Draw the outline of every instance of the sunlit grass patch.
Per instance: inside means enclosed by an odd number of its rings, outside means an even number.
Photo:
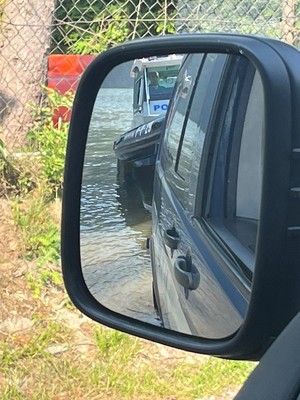
[[[210,398],[207,396],[222,394],[229,388],[234,389],[241,385],[254,367],[254,363],[221,360],[214,358],[205,357],[201,360],[192,354],[182,358],[184,352],[180,352],[180,357],[170,360],[152,356],[157,350],[157,346],[117,331],[99,326],[90,329],[90,347],[85,353],[79,351],[79,347],[74,340],[74,330],[54,321],[48,321],[41,316],[37,316],[34,330],[26,334],[15,334],[8,338],[1,346],[0,379],[0,389],[4,400],[26,399],[35,400],[77,399],[144,400],[166,399],[170,398],[178,400]]]

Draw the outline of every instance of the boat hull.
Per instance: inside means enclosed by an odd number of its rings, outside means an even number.
[[[134,167],[139,167],[153,165],[155,161],[160,140],[161,134],[165,119],[164,115],[138,127],[137,127],[120,136],[114,143],[113,148],[118,160],[132,163]]]

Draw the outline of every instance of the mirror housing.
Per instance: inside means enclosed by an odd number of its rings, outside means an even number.
[[[74,305],[93,320],[113,328],[147,339],[189,351],[234,359],[259,359],[271,343],[299,310],[300,298],[299,282],[300,234],[299,190],[300,186],[300,80],[299,76],[300,52],[291,46],[275,40],[251,36],[220,34],[185,34],[138,40],[117,46],[98,56],[88,67],[83,75],[78,87],[73,107],[67,149],[64,180],[62,226],[62,264],[65,286]],[[145,323],[114,312],[101,305],[90,293],[83,278],[80,255],[80,197],[85,149],[90,120],[96,98],[102,83],[109,72],[118,65],[132,59],[169,54],[201,53],[202,52],[242,54],[251,61],[260,74],[264,90],[265,108],[265,122],[263,142],[263,169],[261,211],[257,237],[255,266],[252,281],[251,298],[246,316],[239,330],[229,337],[222,339],[204,339],[172,331]]]

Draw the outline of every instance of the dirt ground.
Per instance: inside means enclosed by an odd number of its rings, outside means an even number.
[[[48,314],[52,316],[54,320],[64,322],[77,332],[81,332],[85,339],[84,341],[80,340],[81,352],[84,346],[88,350],[90,344],[89,335],[91,328],[95,323],[83,315],[72,307],[65,306],[69,301],[68,297],[64,289],[60,286],[51,285],[45,287],[38,299],[29,287],[26,277],[28,273],[34,276],[36,272],[36,267],[35,262],[22,259],[18,248],[17,237],[18,233],[12,222],[10,206],[8,201],[2,200],[0,202],[0,272],[1,276],[0,329],[0,335],[1,339],[17,332],[30,330],[33,326],[33,322],[32,318],[33,314]],[[190,357],[189,353],[179,351],[160,345],[154,346],[156,350],[152,349],[152,343],[145,341],[145,348],[151,347],[151,357],[156,358],[167,358]]]
[[[95,347],[93,329],[97,325],[72,307],[68,307],[69,299],[62,287],[52,285],[43,289],[38,299],[30,289],[25,274],[35,274],[36,267],[33,262],[25,261],[20,258],[17,242],[17,232],[12,222],[10,206],[7,200],[0,200],[0,272],[1,276],[0,301],[0,342],[5,343],[12,336],[18,335],[21,341],[26,342],[35,329],[35,319],[37,315],[46,316],[54,321],[64,323],[71,330],[66,342],[48,349],[51,354],[59,354],[68,351],[73,359],[94,357]],[[207,356],[196,355],[147,341],[142,339],[142,356],[146,362],[159,365],[177,363],[183,360],[191,363],[207,361]],[[209,396],[206,400],[219,400],[233,398],[239,388],[228,388],[222,397]],[[0,372],[0,390],[4,382]],[[174,400],[168,397],[164,400]]]

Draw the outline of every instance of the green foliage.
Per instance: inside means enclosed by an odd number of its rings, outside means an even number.
[[[62,187],[65,152],[69,123],[59,121],[56,127],[52,119],[55,111],[62,107],[71,108],[73,95],[63,96],[50,89],[44,107],[31,107],[34,118],[31,129],[27,135],[29,142],[19,159],[14,158],[13,163],[17,166],[17,160],[22,167],[14,167],[18,172],[18,194],[12,204],[14,222],[20,234],[20,244],[22,253],[26,259],[33,259],[38,258],[38,266],[51,262],[58,264],[60,256],[59,251],[60,238],[56,215],[50,215],[50,207]],[[42,276],[41,279],[44,283],[50,280],[55,281],[56,277],[51,274],[47,276]]]
[[[173,12],[168,16],[168,19],[164,20],[162,15],[162,19],[158,19],[156,30],[157,34],[172,34],[176,32],[175,21],[174,19],[177,13]]]
[[[51,193],[56,193],[62,188],[63,178],[63,172],[69,122],[63,122],[59,121],[56,127],[53,121],[53,114],[62,107],[65,109],[71,109],[74,97],[74,93],[68,93],[63,96],[51,89],[48,89],[48,94],[44,107],[31,106],[32,112],[34,119],[31,130],[28,132],[27,137],[30,141],[30,145],[26,150],[30,152],[37,152],[39,162],[41,166],[41,172],[39,178],[45,181]]]
[[[79,32],[72,33],[67,40],[69,47],[69,51],[73,53],[84,54],[97,54],[118,43],[126,40],[130,33],[128,22],[129,16],[125,7],[121,8],[120,1],[115,4],[111,4],[99,13],[92,24],[90,32],[83,35]]]
[[[198,396],[202,396],[206,394],[212,395],[217,393],[222,394],[222,390],[224,386],[231,387],[242,385],[242,384],[255,367],[255,363],[226,360],[222,360],[211,356],[204,365],[200,374],[193,376],[192,380],[192,384],[196,386]]]
[[[285,3],[274,0],[258,0],[254,2],[250,0],[223,0],[216,2],[205,0],[193,1],[193,15],[185,15],[189,7],[179,10],[176,2],[168,2],[164,0],[131,0],[127,2],[121,1],[100,0],[95,2],[88,0],[79,0],[75,3],[70,0],[61,0],[56,10],[56,26],[53,33],[52,52],[88,54],[96,54],[118,43],[135,38],[150,35],[176,33],[176,20],[183,30],[187,31],[212,32],[218,31],[260,34],[282,38],[282,25],[283,7]],[[296,2],[296,15],[298,15],[300,3]],[[297,29],[297,20],[295,28]]]
[[[254,2],[249,0],[237,0],[223,1],[211,3],[209,0],[199,2],[199,7],[195,9],[195,14],[192,20],[187,23],[188,27],[200,32],[236,32],[248,34],[258,34],[271,36],[280,38],[281,34],[281,18],[282,10],[279,1],[258,0]]]
[[[147,35],[156,35],[162,33],[173,33],[175,30],[175,26],[172,20],[175,15],[175,8],[173,4],[169,4],[164,0],[151,0],[147,1],[133,0],[129,2],[103,0],[91,3],[89,0],[78,0],[75,6],[73,1],[69,0],[62,0],[56,10],[56,27],[52,35],[52,52],[87,54],[96,54],[116,44],[130,39]]]
[[[45,193],[44,193],[39,189],[24,198],[17,197],[12,204],[14,222],[20,233],[20,237],[19,239],[22,252],[25,258],[29,260],[37,258],[39,259],[38,266],[50,262],[58,263],[60,256],[59,250],[60,240],[59,230],[57,225],[49,212],[49,204]]]
[[[37,299],[40,298],[42,291],[43,286],[41,280],[37,279],[33,274],[29,273],[28,272],[25,276],[27,283],[29,288],[32,293],[33,298]]]
[[[88,327],[83,331],[76,328],[71,329],[61,323],[53,322],[53,314],[43,314],[35,320],[32,331],[11,335],[0,345],[0,368],[4,379],[3,392],[6,400],[25,399],[39,399],[78,398],[98,399],[100,392],[101,398],[124,399],[175,399],[179,400],[207,398],[233,398],[228,392],[236,391],[254,368],[255,363],[221,360],[204,356],[190,354],[166,348],[164,352],[170,356],[162,355],[159,350],[163,346],[153,344],[104,327],[97,327],[95,341],[90,336]],[[82,348],[86,342],[89,346],[85,353]],[[93,351],[95,346],[100,351],[100,355]],[[25,379],[32,384],[20,384]],[[53,348],[57,353],[50,352]]]
[[[34,298],[39,299],[42,293],[43,287],[47,286],[51,286],[62,287],[63,281],[61,271],[52,270],[54,269],[48,265],[46,267],[38,265],[35,274],[31,273],[26,273],[26,278],[28,286],[31,291]]]
[[[68,333],[68,329],[64,325],[51,321],[47,321],[46,325],[37,321],[35,322],[35,333],[30,337],[28,339],[26,343],[18,343],[18,338],[12,336],[10,341],[0,343],[0,368],[1,370],[13,368],[21,361],[27,359],[34,359],[42,357],[46,358],[51,356],[47,351],[48,347],[64,341],[65,337]]]
[[[97,1],[92,4],[87,0],[77,0],[75,6],[73,0],[61,0],[55,10],[55,15],[56,27],[52,33],[52,47],[51,51],[56,53],[60,52],[64,54],[66,53],[70,53],[68,43],[69,39],[78,33],[84,34],[83,33],[90,30],[92,26],[92,22],[105,7],[105,2],[101,1]],[[76,27],[76,23],[78,23],[78,28]]]
[[[0,186],[0,191],[4,191],[4,189],[6,181],[5,177],[6,173],[6,169],[8,164],[6,149],[4,142],[0,139]]]
[[[50,263],[58,264],[60,257],[59,251],[60,239],[58,224],[59,218],[54,206],[59,203],[59,196],[63,183],[63,172],[68,129],[70,123],[60,121],[55,125],[53,121],[53,114],[61,107],[68,109],[72,107],[73,94],[62,96],[53,90],[47,89],[48,94],[43,107],[31,107],[33,116],[33,122],[30,130],[27,135],[28,143],[19,153],[7,154],[4,143],[0,140],[0,194],[13,195],[12,206],[14,224],[17,228],[19,245],[22,255],[28,260],[38,259],[38,266]],[[44,284],[48,283],[57,284],[59,279],[55,273],[45,272],[40,275],[40,281]]]
[[[7,163],[7,155],[5,146],[4,142],[0,139],[0,172],[2,175],[5,166]]]
[[[236,361],[228,361],[207,357],[195,356],[194,360],[189,362],[185,360],[183,353],[174,354],[173,364],[165,360],[154,351],[153,358],[149,357],[146,362],[142,361],[144,350],[141,342],[137,339],[122,333],[101,327],[96,329],[96,344],[100,352],[99,363],[95,365],[94,369],[90,375],[92,383],[89,387],[93,387],[112,393],[118,398],[126,399],[139,398],[160,398],[193,399],[211,396],[225,395],[224,389],[235,389],[242,384],[253,369],[256,364]],[[155,358],[161,361],[154,366],[151,365]]]
[[[64,110],[71,109],[74,95],[70,93],[64,96],[59,94],[53,90],[47,88],[48,94],[45,100],[45,106],[39,107],[30,105],[33,118],[31,129],[27,134],[27,145],[17,153],[7,153],[4,142],[0,139],[0,195],[6,194],[25,195],[37,187],[43,186],[44,190],[47,189],[49,197],[56,195],[62,188],[65,153],[69,123],[60,121],[55,125],[52,119],[54,113],[63,108]]]
[[[22,153],[11,154],[7,152],[4,142],[0,139],[0,196],[13,194],[16,195],[24,194],[35,188],[37,184],[37,174],[36,174],[38,166],[35,158],[32,154],[30,155],[26,154],[26,156]]]
[[[46,269],[45,270],[41,270],[40,274],[41,280],[44,285],[48,285],[48,284],[60,287],[63,285],[63,281],[61,271]]]
[[[101,357],[112,357],[120,361],[124,361],[133,358],[137,353],[139,349],[138,340],[118,331],[104,328],[105,327],[97,327],[95,330],[95,341]]]

